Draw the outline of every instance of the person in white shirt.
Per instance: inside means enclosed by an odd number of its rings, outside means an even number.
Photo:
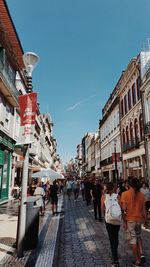
[[[45,196],[45,192],[43,188],[42,187],[42,182],[38,182],[37,185],[37,186],[34,192],[34,196],[39,196],[39,198],[36,202],[37,206],[39,206],[40,210],[40,215],[44,215],[44,204],[43,197]]]

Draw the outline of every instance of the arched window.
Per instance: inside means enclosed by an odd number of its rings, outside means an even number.
[[[138,129],[138,121],[139,120],[135,119],[134,124],[135,138],[137,141],[139,136]]]
[[[133,125],[131,121],[130,126],[130,140],[133,140]]]
[[[122,139],[124,145],[126,141],[125,136],[125,130],[123,128],[122,135]]]
[[[140,134],[141,142],[143,140],[144,136],[144,131],[143,122],[143,118],[142,114],[140,114],[139,121],[140,130]]]
[[[128,94],[128,107],[130,111],[131,108],[131,89],[129,89]]]
[[[132,86],[132,99],[133,107],[136,103],[136,93],[135,82]]]
[[[129,141],[129,128],[130,127],[126,126],[126,136],[127,144]]]

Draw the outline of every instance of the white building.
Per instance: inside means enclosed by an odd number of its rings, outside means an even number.
[[[118,86],[116,86],[109,98],[102,112],[102,120],[100,120],[100,137],[101,145],[100,149],[101,153],[101,159],[100,163],[101,169],[101,173],[102,177],[115,181],[122,177],[122,165],[120,160],[121,154],[120,134],[119,115],[119,103],[118,90]]]
[[[94,149],[93,139],[94,137],[94,133],[87,133],[85,136],[85,162],[86,164],[85,171],[87,174],[91,174],[92,170],[92,167],[94,167],[94,159],[93,157],[95,156]],[[94,169],[93,170],[94,172]]]
[[[95,134],[95,176],[99,177],[101,176],[100,163],[100,131],[98,130]]]

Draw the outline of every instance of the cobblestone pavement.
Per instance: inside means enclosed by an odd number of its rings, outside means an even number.
[[[50,204],[47,205],[45,215],[44,217],[40,217],[40,222],[39,241],[36,249],[24,252],[24,257],[19,259],[17,256],[14,246],[14,240],[9,240],[1,239],[0,242],[1,247],[0,250],[6,250],[7,246],[12,247],[0,261],[0,267],[74,267],[111,267],[111,253],[107,234],[104,222],[94,221],[93,210],[92,204],[87,207],[85,203],[80,197],[76,203],[73,199],[69,200],[65,196],[63,210],[62,209],[63,197],[59,196],[59,215],[52,217],[50,209]],[[132,258],[132,254],[130,249],[124,238],[122,230],[121,229],[120,234],[119,254],[120,258],[120,267],[131,267]],[[143,230],[143,236],[146,259],[145,267],[150,266],[150,230]],[[1,210],[1,214],[5,212],[12,219],[11,215],[17,216],[11,208],[6,211],[5,209]]]
[[[65,196],[64,205],[64,217],[62,220],[62,224],[61,228],[60,237],[58,241],[58,248],[53,266],[54,267],[82,267],[80,266],[89,267],[111,267],[111,255],[109,243],[107,234],[104,222],[95,221],[93,214],[93,209],[92,205],[87,207],[80,197],[76,203],[73,199],[69,200]],[[123,232],[121,228],[119,238],[120,242],[119,247],[119,259],[121,267],[132,267],[132,254],[130,249],[124,238]],[[145,250],[146,258],[146,262],[144,266],[146,267],[150,266],[150,233],[147,231],[143,231],[144,246]]]

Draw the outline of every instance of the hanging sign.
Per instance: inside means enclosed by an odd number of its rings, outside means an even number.
[[[19,96],[18,98],[20,109],[20,127],[19,136],[17,144],[29,144],[33,142],[34,140],[35,123],[36,113],[37,94],[38,93],[30,93],[28,94]]]

